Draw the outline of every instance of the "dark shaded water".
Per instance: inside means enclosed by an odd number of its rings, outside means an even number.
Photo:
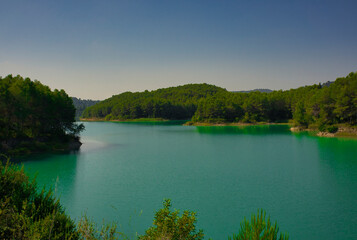
[[[234,232],[238,232],[242,219],[261,208],[265,209],[272,219],[277,221],[281,230],[289,233],[291,239],[357,239],[357,140],[335,139],[313,137],[306,134],[292,134],[287,126],[211,127],[198,127],[167,124],[90,122],[85,124],[87,129],[82,135],[83,145],[80,152],[76,154],[42,156],[30,159],[24,163],[27,171],[32,175],[38,173],[37,179],[40,185],[52,186],[69,214],[77,220],[85,211],[99,223],[104,219],[117,221],[124,232],[131,236],[137,232],[141,234],[151,225],[155,211],[159,209],[164,198],[171,198],[174,208],[182,210],[195,210],[198,215],[198,227],[204,230],[206,238],[225,239]]]

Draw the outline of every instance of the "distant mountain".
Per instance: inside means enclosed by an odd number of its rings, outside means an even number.
[[[328,87],[335,81],[329,81],[327,82],[326,82],[320,85],[323,87]]]
[[[73,97],[72,96],[72,100],[74,105],[76,109],[76,113],[75,115],[76,119],[79,119],[81,116],[84,110],[88,107],[95,105],[95,104],[101,102],[98,100],[87,100],[79,98]]]
[[[230,92],[245,93],[256,92],[256,91],[264,93],[269,93],[273,91],[274,90],[268,89],[253,89],[255,90],[240,91],[232,91]]]
[[[238,91],[232,91],[230,92],[239,93],[245,93],[256,92],[269,93],[274,91],[275,90],[267,89],[252,89],[254,90]],[[320,82],[321,87],[328,87],[335,81],[327,81],[327,82],[321,84]]]

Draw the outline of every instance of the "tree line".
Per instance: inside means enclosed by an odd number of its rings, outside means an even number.
[[[127,92],[114,96],[99,103],[91,107],[85,109],[82,116],[84,118],[103,118],[107,120],[120,120],[142,118],[159,118],[180,120],[185,119],[190,119],[196,111],[198,102],[199,100],[226,90],[222,88],[207,84],[189,84],[182,86],[160,89],[154,91],[134,92]]]
[[[95,105],[95,104],[100,102],[99,100],[81,99],[82,98],[71,97],[73,102],[73,104],[76,110],[75,114],[75,118],[78,119],[82,116],[84,110],[88,107]]]
[[[224,123],[242,122],[246,123],[269,122],[286,122],[292,119],[295,125],[305,128],[312,127],[317,127],[323,130],[335,124],[344,123],[356,126],[357,120],[357,73],[351,73],[347,76],[340,78],[333,82],[328,82],[324,84],[317,84],[284,91],[283,90],[268,92],[255,91],[246,93],[238,92],[230,92],[222,88],[206,84],[193,84],[150,91],[132,93],[126,92],[112,97],[86,109],[83,113],[82,118],[100,118],[108,120],[120,120],[142,118],[189,119],[193,122]]]

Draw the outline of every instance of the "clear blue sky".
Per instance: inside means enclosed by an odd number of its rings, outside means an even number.
[[[288,89],[310,84],[329,81],[357,70],[357,1],[303,1],[251,1],[245,0],[227,1],[223,0],[211,1],[185,0],[141,1],[130,0],[126,1],[50,1],[34,1],[0,0],[0,77],[10,74],[18,74],[38,80],[52,88],[64,89],[69,95],[83,98],[104,99],[125,91],[140,91],[180,85],[188,83],[210,83],[232,90],[245,90],[257,88]]]

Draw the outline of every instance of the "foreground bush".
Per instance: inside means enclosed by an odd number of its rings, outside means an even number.
[[[53,196],[52,191],[45,192],[44,190],[38,193],[35,181],[30,182],[23,169],[9,164],[3,165],[0,161],[0,239],[79,239],[74,222],[66,215],[59,202]]]
[[[229,237],[229,240],[289,240],[288,235],[280,234],[278,238],[279,229],[276,222],[272,225],[270,221],[270,215],[266,221],[266,213],[262,210],[258,210],[256,217],[254,214],[251,217],[251,223],[245,219],[241,224],[241,229],[237,235],[233,234],[233,238]]]
[[[104,240],[118,240],[120,236],[124,239],[129,239],[126,235],[121,233],[117,232],[117,225],[113,223],[109,224],[105,224],[103,221],[103,225],[99,229],[96,223],[91,219],[86,216],[88,215],[83,215],[78,224],[78,231],[82,240],[95,240],[99,239]]]
[[[181,239],[194,240],[199,240],[203,239],[204,235],[202,230],[196,231],[196,227],[195,224],[197,220],[194,212],[184,211],[181,217],[178,210],[170,211],[171,203],[170,199],[166,199],[163,204],[163,208],[156,212],[152,227],[151,227],[146,231],[145,235],[139,237],[140,240],[177,240]]]

